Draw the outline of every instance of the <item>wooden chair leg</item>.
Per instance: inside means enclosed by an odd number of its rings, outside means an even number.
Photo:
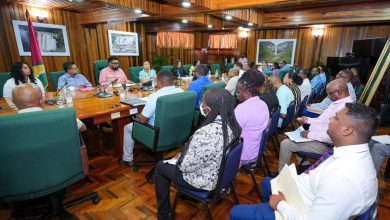
[[[260,199],[261,202],[261,197],[260,190],[257,183],[254,173],[254,172],[251,168],[250,173],[251,177],[254,185],[254,187]]]
[[[239,206],[240,203],[238,197],[235,190],[234,186],[232,182],[230,182],[230,187],[232,191],[233,196]]]

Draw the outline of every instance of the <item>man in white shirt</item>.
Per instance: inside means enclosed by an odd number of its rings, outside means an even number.
[[[244,74],[243,65],[241,62],[237,62],[235,63],[233,68],[235,68],[239,69],[239,77],[240,77]]]
[[[378,125],[378,120],[376,111],[362,104],[354,103],[347,103],[345,108],[338,112],[335,117],[331,118],[328,131],[329,135],[334,141],[335,147],[327,152],[323,157],[302,174],[296,177],[298,189],[303,201],[308,209],[306,214],[300,213],[286,201],[284,195],[280,191],[278,195],[271,195],[270,188],[269,178],[265,178],[262,183],[263,189],[263,203],[260,205],[249,205],[237,206],[232,209],[230,213],[230,219],[275,219],[274,210],[280,212],[284,219],[314,219],[318,220],[341,219],[350,219],[361,215],[368,210],[375,201],[377,196],[378,186],[375,168],[369,150],[368,144]]]
[[[40,87],[34,84],[30,83],[26,83],[15,87],[12,91],[12,101],[16,106],[19,110],[18,113],[24,113],[31,112],[40,111],[44,110],[41,107],[41,106],[44,100]],[[83,122],[82,122],[77,118],[76,117],[77,125],[77,126],[80,132],[82,132],[86,130],[87,129]]]
[[[183,92],[183,89],[177,88],[173,85],[174,77],[170,70],[161,70],[157,75],[157,86],[159,90],[148,97],[147,101],[143,110],[138,116],[138,121],[142,123],[147,123],[150,125],[154,126],[156,106],[158,98],[162,96],[167,95]],[[123,158],[121,162],[124,165],[129,166],[133,166],[133,159],[134,141],[132,137],[132,133],[133,123],[129,123],[124,127],[123,154]]]
[[[299,88],[301,92],[301,97],[303,101],[303,98],[307,96],[309,97],[311,93],[311,84],[309,78],[309,71],[307,70],[299,70],[301,71],[297,74],[301,77],[303,81],[301,85],[299,85]]]
[[[227,90],[233,95],[235,94],[236,88],[237,83],[240,77],[239,76],[239,69],[237,68],[231,68],[229,72],[229,80],[225,88]]]

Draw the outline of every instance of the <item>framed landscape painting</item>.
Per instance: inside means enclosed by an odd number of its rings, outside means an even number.
[[[36,35],[41,52],[41,56],[70,56],[67,34],[66,27],[62,25],[57,25],[41,23],[33,23],[34,30]],[[13,26],[17,44],[20,57],[21,56],[31,56],[30,43],[28,26],[27,22],[23,21],[13,20]]]
[[[265,60],[269,63],[279,62],[279,63],[283,60],[285,60],[287,64],[293,65],[294,63],[295,52],[296,46],[296,39],[258,39],[257,44],[257,49],[256,64],[259,65]]]
[[[110,55],[127,56],[139,56],[138,41],[138,37],[137,33],[133,32],[124,32],[120,31],[108,30],[109,38]]]

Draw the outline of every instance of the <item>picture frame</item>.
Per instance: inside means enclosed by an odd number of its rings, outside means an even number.
[[[70,56],[70,53],[67,33],[66,26],[60,25],[40,23],[34,23],[33,21],[33,25],[41,52],[41,56]],[[30,41],[28,27],[28,23],[25,21],[13,20],[12,22],[18,49],[20,56],[31,56],[30,45]]]
[[[285,60],[287,64],[292,65],[294,64],[295,53],[296,49],[296,39],[258,39],[257,43],[256,62],[257,65],[261,65],[261,64],[263,60],[267,60],[268,63],[281,62],[279,61]]]
[[[138,34],[135,32],[127,32],[111,30],[108,30],[110,55],[121,56],[139,56],[138,38]]]

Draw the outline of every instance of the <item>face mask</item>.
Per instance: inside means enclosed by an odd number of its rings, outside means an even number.
[[[208,108],[210,112],[210,108],[208,107],[206,107],[204,108],[202,102],[200,105],[200,111],[202,116],[206,117],[208,115],[203,111],[205,110],[202,110]]]

